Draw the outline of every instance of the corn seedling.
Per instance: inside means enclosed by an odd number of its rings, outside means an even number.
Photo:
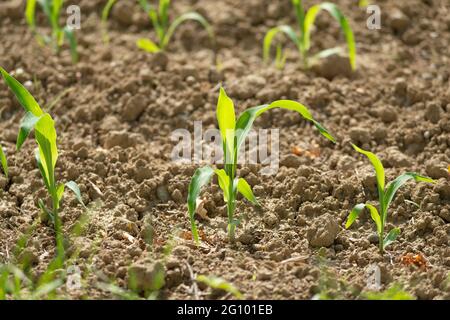
[[[215,44],[215,39],[212,27],[203,16],[196,12],[188,12],[181,15],[172,22],[170,22],[169,13],[171,0],[160,0],[157,8],[149,3],[147,0],[138,0],[139,4],[148,15],[150,19],[157,36],[158,41],[156,42],[146,38],[138,39],[136,44],[141,49],[150,53],[155,53],[161,51],[165,51],[174,33],[179,26],[185,22],[189,21],[193,21],[197,22],[207,31],[212,43]],[[109,0],[103,10],[102,15],[102,25],[105,26],[110,12],[117,0]],[[107,36],[104,36],[105,40],[109,40]]]
[[[242,294],[234,285],[223,279],[219,277],[213,276],[198,275],[196,279],[196,281],[204,284],[214,290],[220,290],[228,293],[232,295],[237,299],[243,299],[243,295]]]
[[[224,195],[224,199],[227,205],[228,225],[228,232],[230,240],[234,241],[235,226],[239,223],[234,218],[234,214],[236,206],[237,193],[242,194],[245,198],[255,205],[259,205],[257,200],[254,195],[250,186],[245,179],[236,177],[237,165],[237,161],[241,147],[245,144],[245,140],[256,118],[266,111],[275,108],[281,108],[296,111],[304,118],[315,125],[321,134],[333,142],[336,142],[329,132],[318,122],[314,120],[309,110],[303,105],[297,102],[290,100],[280,100],[267,104],[250,108],[243,112],[236,121],[234,105],[233,101],[228,97],[224,89],[221,87],[218,101],[216,114],[222,141],[224,160],[224,169],[214,169],[208,166],[197,169],[193,176],[189,186],[187,203],[191,224],[192,234],[196,242],[200,242],[197,229],[195,222],[195,215],[197,204],[197,199],[203,186],[208,184],[213,175],[217,174],[219,186],[222,190]]]
[[[385,172],[382,163],[376,155],[368,151],[366,151],[352,144],[353,148],[358,152],[366,156],[373,166],[376,174],[377,186],[379,198],[379,207],[380,211],[378,211],[376,207],[368,203],[362,204],[357,204],[349,214],[345,227],[348,228],[353,224],[364,208],[367,208],[370,212],[372,220],[375,222],[379,239],[379,249],[382,254],[388,245],[395,241],[400,233],[400,228],[394,228],[384,237],[386,221],[389,207],[396,194],[400,187],[410,180],[414,180],[417,182],[421,182],[434,183],[435,181],[430,178],[422,176],[412,172],[407,172],[399,176],[385,187]]]
[[[7,179],[8,177],[8,165],[5,153],[4,152],[2,145],[0,143],[0,164],[6,177]]]
[[[77,63],[78,59],[77,43],[73,29],[68,26],[64,27],[60,25],[60,19],[63,8],[64,0],[27,0],[25,15],[27,23],[32,31],[36,36],[40,44],[50,44],[58,55],[66,39],[68,42],[73,63]],[[52,29],[51,36],[41,34],[37,31],[35,18],[36,14],[36,4],[39,4],[47,18]]]
[[[308,54],[310,49],[311,43],[310,44],[311,31],[318,13],[322,10],[329,12],[332,17],[337,20],[345,36],[348,48],[349,61],[353,70],[356,70],[356,49],[353,32],[347,20],[343,14],[335,4],[328,2],[321,3],[313,6],[305,13],[303,6],[302,0],[292,0],[296,15],[299,29],[299,33],[294,30],[290,25],[282,25],[272,28],[266,33],[263,44],[263,58],[267,63],[270,59],[270,53],[272,44],[275,37],[278,33],[284,33],[296,46],[306,68],[310,65],[310,60],[314,61],[331,55],[335,53],[340,52],[340,48],[327,49],[320,52],[310,58]],[[280,46],[278,46],[275,62],[278,67],[282,67],[286,58]]]
[[[43,179],[44,184],[52,200],[52,209],[47,209],[42,199],[39,200],[39,208],[51,218],[55,228],[58,257],[64,257],[64,252],[62,228],[60,219],[58,213],[65,188],[66,187],[73,191],[80,204],[84,207],[79,188],[75,182],[70,181],[65,184],[58,184],[55,177],[55,170],[58,156],[57,141],[57,136],[53,119],[49,114],[44,112],[31,94],[27,91],[25,87],[14,78],[7,73],[4,69],[0,67],[0,71],[6,83],[24,109],[26,114],[21,122],[16,147],[19,151],[23,144],[33,129],[38,147],[35,154],[38,167]]]

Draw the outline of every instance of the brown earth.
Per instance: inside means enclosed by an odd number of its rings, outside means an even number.
[[[79,1],[83,15],[79,39],[81,62],[73,66],[66,49],[59,57],[37,44],[23,20],[21,1],[1,1],[0,6],[0,66],[14,72],[19,81],[26,83],[41,104],[55,117],[59,139],[58,179],[77,181],[90,209],[85,213],[69,193],[65,196],[61,213],[70,252],[76,254],[72,262],[82,270],[83,287],[69,292],[64,286],[57,290],[66,298],[114,298],[113,293],[99,288],[99,283],[112,281],[121,288],[127,288],[130,267],[140,275],[140,288],[150,288],[153,272],[162,266],[165,272],[165,284],[158,297],[168,299],[231,298],[227,295],[216,296],[201,285],[197,293],[193,276],[201,274],[219,276],[234,284],[248,299],[309,299],[325,288],[332,297],[356,299],[365,291],[368,268],[374,264],[381,268],[382,289],[397,283],[419,299],[450,299],[448,279],[450,268],[450,181],[447,167],[450,162],[450,7],[447,0],[377,1],[382,11],[382,30],[369,30],[366,26],[367,13],[351,0],[336,1],[348,17],[355,33],[358,51],[358,71],[349,75],[341,60],[325,62],[311,71],[302,70],[292,49],[285,69],[281,71],[263,64],[261,49],[265,30],[278,24],[295,22],[290,2],[261,0],[175,1],[174,14],[193,8],[206,16],[212,23],[217,34],[219,70],[206,34],[193,23],[180,28],[166,54],[148,55],[135,47],[136,38],[152,35],[149,23],[133,0],[113,9],[110,27],[110,44],[103,44],[98,16],[105,1]],[[280,128],[281,167],[275,176],[261,176],[257,165],[240,167],[240,175],[249,181],[262,205],[262,209],[253,208],[248,202],[240,201],[236,213],[242,220],[237,229],[237,243],[231,245],[227,240],[225,204],[215,181],[202,195],[209,219],[198,222],[204,240],[199,248],[191,241],[186,202],[188,184],[197,165],[179,165],[171,162],[170,155],[175,143],[169,134],[178,127],[192,130],[194,121],[203,121],[204,129],[216,127],[215,107],[221,82],[239,110],[283,98],[297,100],[309,106],[312,112],[338,139],[337,146],[329,143],[295,113],[276,110],[269,112],[256,122],[258,128]],[[29,140],[21,152],[15,152],[15,141],[22,110],[5,85],[0,84],[0,139],[7,153],[11,172],[9,181],[0,175],[0,263],[18,262],[12,252],[19,238],[37,220],[36,226],[26,243],[25,252],[33,261],[32,275],[37,276],[45,270],[55,251],[53,227],[39,221],[38,199],[47,197],[33,158],[34,144]],[[400,190],[391,208],[387,228],[399,226],[403,232],[382,257],[378,252],[374,226],[367,212],[348,231],[343,227],[349,211],[356,203],[377,200],[374,173],[368,161],[354,152],[349,143],[353,142],[378,154],[386,167],[388,181],[405,171],[415,171],[438,179],[435,185],[409,183]],[[312,38],[314,51],[344,43],[335,21],[321,13]],[[408,254],[422,254],[427,261],[426,269],[406,265],[400,259]],[[294,155],[291,148],[318,149],[312,156]],[[81,217],[89,217],[81,234],[71,232]]]

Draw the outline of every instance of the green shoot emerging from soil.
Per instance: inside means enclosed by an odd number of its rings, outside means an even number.
[[[73,64],[78,61],[77,42],[72,28],[68,26],[62,27],[60,24],[60,19],[63,6],[64,0],[27,0],[25,15],[27,23],[32,31],[36,36],[40,44],[50,44],[58,55],[66,39],[69,45]],[[36,3],[39,4],[47,18],[52,29],[52,33],[50,37],[37,32],[35,17],[36,15]]]
[[[303,105],[297,102],[289,100],[279,100],[268,104],[250,108],[243,112],[236,121],[234,105],[233,101],[228,97],[224,89],[221,87],[218,101],[216,114],[221,136],[224,156],[224,169],[214,169],[208,166],[197,169],[193,176],[189,186],[187,201],[193,237],[198,243],[199,239],[195,221],[195,215],[197,204],[197,199],[203,186],[209,183],[212,176],[216,174],[218,178],[218,183],[224,194],[224,199],[227,205],[228,225],[228,232],[230,240],[234,241],[235,228],[238,223],[234,218],[234,214],[236,206],[237,193],[240,193],[248,200],[254,204],[259,205],[257,200],[254,195],[250,186],[245,179],[236,177],[237,165],[237,161],[241,147],[245,144],[245,140],[251,129],[256,118],[266,111],[275,108],[281,108],[296,111],[304,118],[314,124],[321,134],[333,142],[336,142],[331,135],[321,124],[314,120],[308,109]]]
[[[8,166],[6,156],[3,149],[2,145],[0,143],[0,164],[6,177],[7,179],[8,177]]]
[[[237,299],[243,299],[243,295],[242,294],[234,285],[219,277],[213,276],[198,275],[196,279],[196,281],[204,284],[211,288],[211,289],[219,291],[223,291],[232,295]]]
[[[322,10],[328,11],[333,18],[337,20],[345,36],[348,48],[348,54],[352,70],[356,70],[356,49],[353,32],[346,18],[335,4],[328,2],[321,3],[313,6],[305,13],[302,2],[302,0],[292,0],[296,15],[299,29],[299,35],[291,26],[285,25],[278,26],[269,30],[266,34],[263,45],[263,58],[267,63],[270,58],[270,53],[273,40],[278,33],[284,33],[288,39],[292,40],[299,52],[302,58],[305,67],[308,68],[310,64],[310,60],[314,61],[331,55],[340,51],[340,48],[327,49],[322,51],[310,58],[308,54],[310,47],[310,37],[311,31],[318,13]],[[276,63],[277,68],[282,68],[285,61],[285,56],[282,52],[281,46],[277,46]]]
[[[0,67],[0,71],[6,83],[24,109],[26,114],[21,123],[16,146],[18,151],[34,128],[35,133],[35,137],[38,147],[35,153],[36,161],[44,183],[52,201],[52,209],[47,209],[44,202],[41,198],[38,203],[41,210],[48,215],[53,223],[55,228],[57,249],[58,257],[64,257],[64,250],[62,228],[60,219],[58,214],[65,187],[73,191],[78,201],[84,206],[81,196],[80,190],[75,182],[71,181],[64,184],[58,184],[55,175],[55,170],[58,156],[57,141],[57,136],[53,120],[50,114],[44,112],[31,94],[14,78],[7,73],[4,69]]]
[[[356,146],[352,145],[356,151],[366,156],[372,164],[375,170],[379,197],[379,202],[380,212],[372,205],[368,203],[362,204],[357,204],[349,215],[345,227],[348,228],[353,224],[364,208],[367,208],[370,212],[372,220],[375,222],[379,239],[379,249],[382,254],[386,247],[393,242],[394,242],[400,233],[400,228],[393,228],[384,238],[386,220],[389,207],[397,191],[409,180],[413,179],[417,182],[423,182],[434,183],[434,181],[430,178],[422,176],[412,172],[408,172],[401,175],[394,179],[385,189],[385,172],[382,163],[376,155],[370,152],[363,150]]]
[[[165,51],[174,33],[179,26],[185,22],[190,21],[196,21],[206,30],[213,44],[215,43],[215,37],[211,26],[203,16],[196,12],[188,12],[181,15],[172,22],[171,23],[169,18],[170,0],[160,0],[157,8],[149,3],[147,0],[138,0],[140,5],[148,15],[150,19],[157,36],[158,41],[156,42],[146,38],[137,39],[137,46],[141,49],[148,52],[153,53],[161,51]],[[102,24],[105,25],[107,19],[110,11],[117,0],[109,0],[104,9],[102,15]]]

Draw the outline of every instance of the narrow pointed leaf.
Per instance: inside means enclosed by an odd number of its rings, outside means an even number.
[[[8,73],[0,66],[0,71],[5,81],[8,86],[12,91],[21,105],[22,105],[26,112],[30,112],[37,117],[42,116],[43,112],[39,105],[34,98],[28,91],[24,86]]]
[[[19,133],[17,138],[16,149],[20,150],[23,144],[28,137],[30,133],[34,128],[37,122],[39,121],[40,117],[37,117],[30,112],[27,112],[25,116],[22,120],[20,124],[20,126]]]
[[[238,151],[250,131],[254,121],[259,116],[264,112],[274,108],[281,108],[295,111],[299,113],[302,117],[314,124],[321,134],[331,141],[335,142],[334,138],[320,123],[313,119],[312,115],[307,108],[303,105],[295,101],[289,100],[279,100],[274,102],[269,105],[263,105],[251,108],[248,109],[241,114],[236,124],[236,129],[237,143],[235,147]]]
[[[56,193],[58,201],[59,202],[61,202],[64,192],[65,187],[64,184],[60,184],[57,188],[57,192]]]
[[[192,234],[194,239],[198,244],[199,238],[197,228],[195,224],[195,220],[196,202],[200,194],[201,188],[210,182],[211,178],[214,173],[213,169],[209,167],[204,167],[196,170],[193,176],[188,189],[188,199],[187,199],[189,215],[191,223]]]
[[[375,222],[377,229],[378,234],[381,234],[382,230],[382,223],[380,215],[377,209],[373,206],[369,204],[365,204],[365,206],[370,212],[372,220]]]
[[[345,227],[347,229],[354,223],[362,211],[365,207],[365,204],[357,204],[352,210],[349,215],[346,222]]]
[[[333,18],[338,22],[343,32],[346,39],[348,50],[350,63],[353,70],[357,69],[356,68],[356,47],[353,33],[348,21],[336,5],[328,2],[325,2],[311,7],[306,14],[305,19],[304,27],[303,44],[305,50],[309,50],[310,46],[310,37],[311,31],[318,13],[322,10],[328,11]]]
[[[358,152],[366,156],[372,164],[376,173],[376,177],[379,190],[382,194],[384,193],[385,183],[385,172],[382,163],[377,156],[373,153],[362,149],[353,144],[352,143],[353,148]]]
[[[45,170],[41,160],[39,149],[36,149],[35,152],[35,158],[40,172],[42,177],[43,177],[44,183],[48,191],[49,189],[50,191],[50,185],[48,175],[46,170]]]
[[[169,17],[168,12],[170,4],[170,0],[160,0],[159,3],[159,9],[158,14],[160,19],[160,23],[162,27],[163,28],[167,28],[169,23]]]
[[[35,137],[37,142],[39,146],[39,154],[41,163],[44,170],[48,179],[50,187],[54,186],[54,168],[55,168],[58,156],[58,152],[56,142],[57,137],[55,128],[54,127],[54,121],[49,114],[44,114],[36,124],[35,127]]]
[[[419,182],[436,183],[433,179],[419,175],[418,173],[408,172],[401,175],[394,180],[387,186],[383,203],[384,212],[387,212],[387,210],[400,187],[410,180],[416,180],[414,181]]]
[[[394,228],[389,232],[383,241],[383,250],[389,245],[396,240],[396,239],[401,232],[399,228]]]
[[[221,87],[216,111],[216,115],[222,139],[223,144],[227,147],[225,151],[226,163],[227,163],[231,160],[230,156],[233,152],[234,148],[234,144],[235,128],[236,124],[234,104],[232,100],[227,95],[224,89]]]
[[[271,29],[266,33],[263,44],[263,57],[264,61],[268,61],[270,57],[270,51],[272,44],[273,41],[275,37],[278,33],[283,33],[287,35],[288,39],[292,40],[293,43],[298,47],[299,43],[299,39],[296,33],[290,26],[286,25],[282,25],[282,26],[275,27]]]
[[[183,14],[177,18],[173,22],[168,29],[163,41],[161,44],[161,48],[166,48],[173,34],[178,27],[183,23],[189,21],[195,21],[202,25],[207,32],[210,38],[212,43],[214,43],[215,39],[213,30],[211,26],[204,17],[199,14],[195,12],[189,12],[184,14]]]
[[[212,276],[198,275],[196,279],[199,282],[203,283],[209,287],[213,289],[215,289],[222,290],[231,294],[238,299],[242,299],[243,297],[242,293],[232,284],[221,278],[214,276]]]
[[[2,167],[4,173],[6,177],[7,179],[8,177],[8,165],[6,156],[3,149],[2,145],[0,143],[0,163]]]
[[[161,51],[161,50],[154,42],[149,39],[141,38],[142,39],[138,39],[136,43],[137,47],[147,52],[151,53],[155,53]]]
[[[219,185],[223,192],[224,196],[224,201],[227,202],[229,201],[229,178],[226,173],[225,170],[222,169],[218,170],[216,168],[215,172],[218,178],[218,181]]]
[[[68,27],[65,27],[64,30],[64,34],[67,39],[68,39],[70,50],[72,61],[73,63],[77,63],[78,61],[77,41],[73,30]]]
[[[248,183],[244,178],[239,178],[238,181],[237,185],[237,189],[244,197],[255,205],[258,205],[259,207],[259,204],[255,196],[254,195],[250,185]]]
[[[26,16],[26,20],[30,28],[34,31],[35,29],[35,16],[36,0],[27,0],[25,15]]]
[[[65,186],[73,192],[78,202],[86,209],[86,207],[82,199],[81,191],[80,190],[78,185],[73,181],[70,181],[66,183]]]

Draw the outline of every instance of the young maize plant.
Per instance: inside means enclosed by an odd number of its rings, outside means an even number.
[[[170,0],[159,0],[159,5],[157,9],[146,0],[138,0],[140,5],[148,15],[155,31],[158,39],[157,43],[149,39],[143,38],[137,40],[137,46],[141,49],[150,53],[155,53],[161,51],[165,51],[176,29],[183,23],[189,21],[195,21],[202,25],[207,32],[213,44],[215,43],[215,39],[212,27],[203,16],[196,12],[190,12],[182,14],[171,23],[169,18]],[[110,11],[117,0],[108,0],[108,2],[104,8],[102,14],[102,25],[105,26]]]
[[[3,149],[2,145],[0,143],[0,164],[6,177],[7,179],[8,177],[8,166],[6,156]]]
[[[65,184],[58,184],[55,175],[55,170],[58,156],[57,141],[57,136],[53,119],[49,114],[44,112],[34,98],[25,87],[3,69],[0,66],[0,71],[6,84],[14,94],[26,113],[21,122],[16,146],[19,151],[33,129],[38,147],[35,153],[36,161],[44,183],[52,201],[52,205],[51,210],[47,208],[41,198],[38,202],[40,209],[49,216],[54,225],[56,236],[57,253],[59,257],[64,257],[64,246],[61,221],[58,214],[60,208],[60,204],[66,187],[73,191],[77,199],[83,207],[85,207],[81,197],[81,192],[76,182],[70,181]]]
[[[353,148],[358,152],[366,156],[373,166],[376,174],[377,186],[379,197],[379,205],[380,211],[378,211],[376,207],[368,203],[362,204],[357,204],[349,214],[345,227],[348,229],[354,222],[363,210],[365,207],[369,210],[372,220],[375,222],[379,239],[379,249],[382,254],[388,245],[395,241],[400,233],[400,228],[393,228],[384,238],[386,220],[389,207],[396,194],[400,187],[413,178],[417,182],[423,182],[434,183],[435,181],[430,178],[419,175],[417,173],[409,172],[400,175],[385,187],[385,172],[382,163],[376,155],[370,152],[364,150],[352,144]]]
[[[224,89],[221,87],[218,101],[216,114],[221,136],[224,156],[224,169],[214,169],[208,166],[197,169],[193,176],[189,186],[187,202],[193,237],[197,243],[199,242],[198,233],[195,221],[195,215],[197,204],[197,199],[200,193],[202,187],[208,184],[214,174],[218,176],[218,183],[224,194],[224,199],[227,205],[228,223],[228,234],[231,241],[234,241],[235,228],[239,222],[233,218],[236,206],[237,194],[240,193],[248,200],[255,205],[259,205],[257,200],[254,195],[250,186],[245,179],[236,177],[237,165],[240,149],[249,133],[256,118],[266,111],[275,108],[281,108],[298,112],[304,118],[315,125],[321,134],[333,142],[336,142],[332,135],[318,122],[314,120],[309,110],[303,105],[297,102],[290,100],[280,100],[267,104],[250,108],[243,112],[236,121],[234,105],[233,101],[228,97]]]
[[[349,61],[353,70],[356,70],[356,49],[353,32],[346,18],[334,3],[326,2],[318,4],[313,6],[305,13],[303,6],[302,0],[292,0],[296,15],[300,33],[298,34],[291,26],[285,25],[278,26],[271,29],[266,33],[263,44],[263,57],[265,62],[268,62],[270,58],[270,52],[273,40],[278,33],[284,33],[296,46],[302,58],[305,68],[308,68],[311,62],[341,51],[339,47],[323,50],[310,58],[308,54],[310,47],[310,41],[311,31],[318,13],[322,10],[329,12],[332,17],[337,20],[345,36],[348,48]],[[286,57],[282,52],[282,47],[278,45],[276,58],[275,62],[278,68],[283,68]]]
[[[64,0],[27,0],[25,15],[27,23],[32,31],[36,36],[40,44],[50,44],[58,55],[59,53],[66,39],[67,39],[70,49],[72,61],[75,64],[78,60],[77,43],[73,29],[68,26],[62,27],[60,24],[60,19],[63,6]],[[37,32],[35,17],[36,15],[36,3],[39,4],[47,18],[52,29],[52,33],[50,37],[44,34],[41,34]]]

